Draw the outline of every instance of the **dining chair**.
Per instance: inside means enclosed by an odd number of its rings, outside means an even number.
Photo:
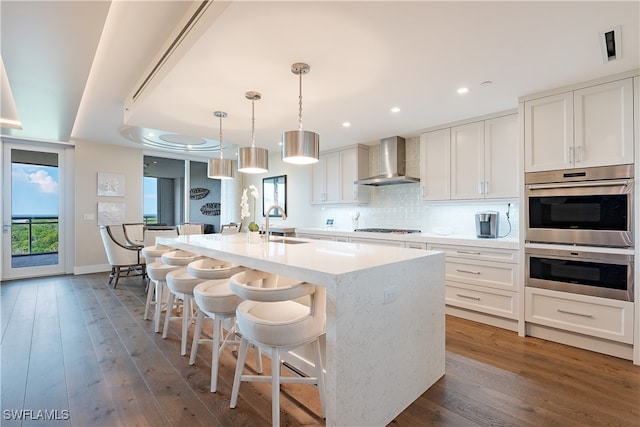
[[[144,223],[123,223],[122,226],[124,232],[124,236],[126,241],[128,245],[138,247],[144,246]]]
[[[183,223],[185,224],[180,224],[178,227],[178,231],[180,235],[182,235],[203,234],[204,230],[203,225],[201,224],[197,224]]]
[[[144,256],[141,255],[139,247],[132,247],[128,245],[124,236],[124,229],[120,226],[100,226],[100,232],[101,236],[109,264],[111,265],[111,272],[109,276],[109,284],[113,283],[114,290],[117,286],[119,278],[134,275],[140,275],[145,281],[146,275],[146,264]]]

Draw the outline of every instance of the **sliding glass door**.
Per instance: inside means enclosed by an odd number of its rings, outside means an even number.
[[[66,260],[64,200],[64,149],[5,143],[3,155],[3,239],[2,279],[8,279],[65,273]]]

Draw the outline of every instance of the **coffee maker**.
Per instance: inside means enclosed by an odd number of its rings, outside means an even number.
[[[485,211],[483,212],[479,212],[475,214],[476,226],[476,233],[478,238],[498,238],[498,227],[499,213],[496,211]]]

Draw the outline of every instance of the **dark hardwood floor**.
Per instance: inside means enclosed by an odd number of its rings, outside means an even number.
[[[179,323],[173,324],[170,336],[165,340],[153,332],[152,322],[143,320],[144,290],[139,278],[122,279],[115,291],[107,285],[107,273],[78,276],[65,276],[4,282],[0,288],[1,304],[1,426],[270,426],[270,389],[267,383],[243,383],[237,409],[228,409],[235,357],[228,349],[223,354],[218,393],[209,393],[211,346],[201,344],[196,366],[188,366],[188,356],[179,356]],[[521,338],[512,332],[450,317],[447,321],[446,375],[393,421],[393,426],[640,426],[640,368],[627,361],[533,338]],[[282,425],[323,425],[316,390],[306,385],[283,385]]]

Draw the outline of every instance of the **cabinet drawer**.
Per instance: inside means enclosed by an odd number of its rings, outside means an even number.
[[[419,249],[426,250],[427,248],[427,244],[423,242],[405,242],[405,247],[408,248]]]
[[[445,272],[447,281],[451,281],[513,291],[518,289],[519,266],[516,264],[492,262],[474,262],[453,258],[447,257]]]
[[[428,249],[446,252],[447,258],[452,257],[470,259],[516,263],[518,262],[518,251],[506,249],[496,249],[480,247],[460,246],[441,244],[430,244]]]
[[[349,243],[357,243],[377,245],[388,246],[400,247],[404,247],[404,241],[392,240],[377,239],[363,238],[349,238]]]
[[[447,281],[445,290],[446,304],[502,317],[513,319],[518,319],[518,307],[516,293],[495,291],[486,288],[479,289],[472,286],[466,287],[462,287]]]
[[[534,323],[629,344],[633,344],[633,323],[634,303],[615,300],[527,287],[525,291],[525,320]]]

